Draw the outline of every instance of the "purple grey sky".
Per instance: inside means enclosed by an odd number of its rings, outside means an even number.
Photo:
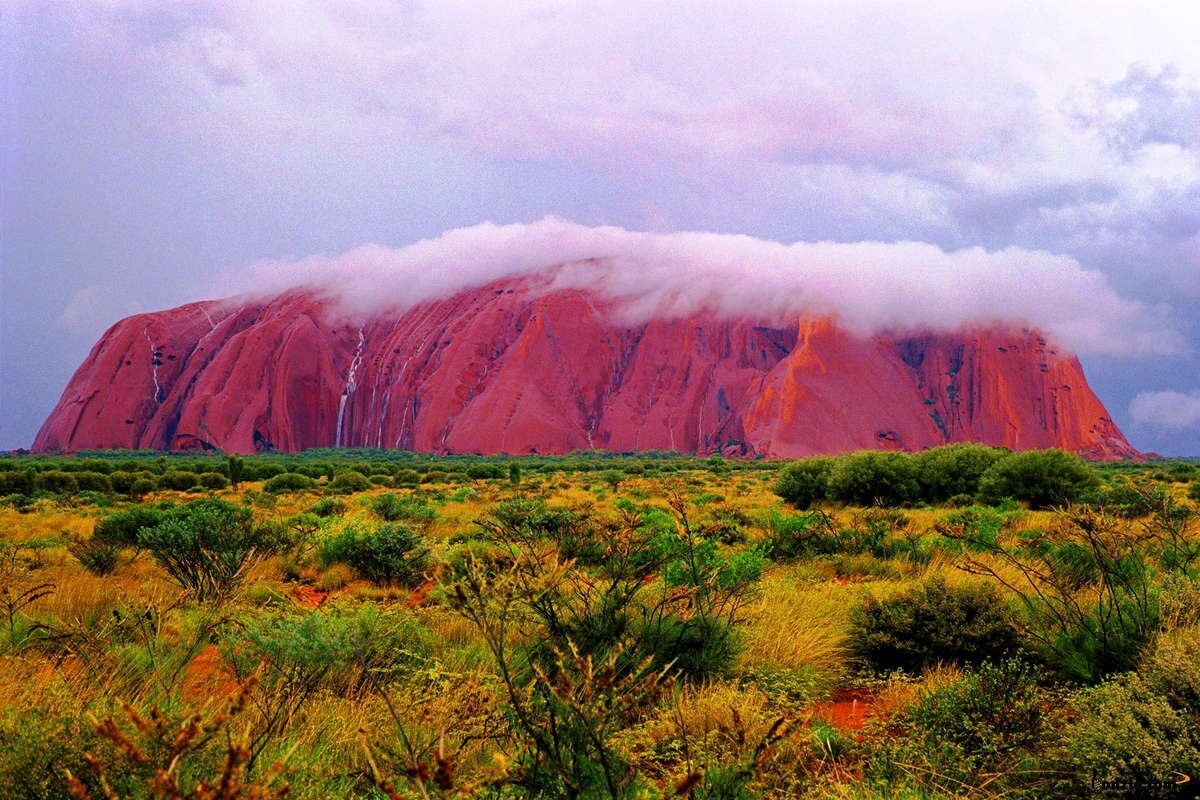
[[[300,1],[277,2],[14,1],[0,8],[0,448],[25,447],[92,343],[117,317],[213,295],[254,264],[283,265],[372,243],[394,247],[481,222],[535,223],[547,215],[637,230],[734,232],[782,242],[924,242],[943,252],[994,251],[971,269],[1043,262],[1089,280],[1053,284],[1071,294],[1015,298],[1014,306],[1061,307],[1088,330],[1109,333],[1081,346],[1090,381],[1136,446],[1171,454],[1200,454],[1200,27],[1200,7],[1190,0],[1150,4],[1079,2],[859,3],[837,9],[830,3],[632,3]],[[928,280],[919,259],[902,258],[914,281]],[[1095,316],[1079,296],[1095,290]],[[926,252],[909,243],[894,252]]]

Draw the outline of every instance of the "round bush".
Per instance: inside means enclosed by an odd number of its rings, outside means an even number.
[[[35,489],[42,491],[65,494],[73,494],[79,490],[78,483],[74,475],[68,472],[56,470],[51,470],[38,473],[34,480]]]
[[[336,562],[347,564],[369,580],[378,583],[399,583],[410,586],[417,585],[422,579],[428,555],[421,536],[408,526],[400,524],[385,524],[373,530],[356,527],[348,527],[340,533],[326,540],[320,551],[320,559],[324,567]]]
[[[255,525],[249,509],[213,498],[197,500],[167,512],[156,526],[140,528],[137,535],[139,545],[146,549],[173,580],[201,600],[215,600],[224,597],[242,581],[248,564],[258,555],[277,551],[283,543],[277,527]]]
[[[828,458],[810,458],[788,464],[780,472],[775,483],[774,492],[786,502],[800,509],[806,509],[814,502],[826,499],[829,493],[829,481],[835,460]]]
[[[160,488],[181,491],[186,491],[196,486],[200,485],[200,475],[195,472],[183,470],[172,470],[164,473],[159,479],[158,483]]]
[[[316,481],[309,476],[294,472],[284,472],[268,479],[264,484],[264,491],[274,494],[310,490],[316,486]]]
[[[134,472],[122,470],[116,470],[108,475],[113,491],[122,494],[129,494],[133,483],[138,477]]]
[[[96,524],[93,533],[94,540],[124,547],[135,547],[139,545],[139,531],[144,528],[153,528],[165,518],[163,512],[155,508],[146,506],[134,506],[127,510],[116,513],[101,520]]]
[[[229,485],[229,480],[225,474],[217,472],[205,472],[200,474],[200,485],[206,489],[217,490],[226,489]]]
[[[933,448],[912,456],[922,500],[932,503],[944,502],[957,496],[974,495],[978,492],[982,476],[996,463],[1009,454],[1006,450],[973,443],[962,443]]]
[[[73,473],[80,491],[89,491],[105,493],[113,492],[113,486],[108,475],[97,471],[84,470],[82,471],[77,471]]]
[[[371,481],[363,474],[357,471],[346,471],[335,476],[329,484],[329,492],[337,494],[351,494],[357,492],[367,491],[373,488]]]
[[[396,472],[394,478],[394,484],[397,486],[414,486],[420,483],[421,478],[421,474],[415,470],[411,469],[401,469]]]
[[[1079,456],[1055,449],[1015,453],[1000,460],[984,473],[980,481],[980,495],[991,503],[1007,498],[1029,503],[1032,508],[1045,508],[1072,503],[1100,484],[1096,474]]]
[[[346,512],[347,508],[346,502],[337,498],[323,498],[315,503],[310,507],[309,512],[319,517],[324,517],[341,516]]]
[[[1015,653],[1019,646],[1018,632],[1005,613],[1003,602],[994,589],[984,584],[953,588],[940,579],[935,579],[888,600],[869,599],[852,611],[849,647],[854,656],[873,667],[884,671],[898,668],[913,671],[941,663],[977,664],[990,659],[1000,659]]]
[[[904,453],[879,451],[860,451],[837,459],[829,475],[829,493],[832,498],[844,503],[862,505],[896,505],[914,500],[920,494],[916,470],[911,457]]]

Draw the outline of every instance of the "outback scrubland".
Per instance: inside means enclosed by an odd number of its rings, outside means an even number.
[[[1189,461],[1094,466],[1057,451],[1019,453],[957,444],[916,455],[870,452],[792,462],[729,461],[659,453],[520,458],[429,457],[387,451],[326,451],[238,458],[112,452],[0,459],[0,794],[4,798],[528,797],[883,798],[1144,796],[1148,785],[1200,776],[1200,473]]]

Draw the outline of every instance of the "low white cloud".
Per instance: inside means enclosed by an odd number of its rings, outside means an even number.
[[[1120,354],[1176,352],[1183,344],[1146,306],[1118,295],[1101,272],[1086,269],[1070,257],[1016,248],[990,252],[978,247],[948,252],[922,242],[800,242],[788,245],[747,236],[696,232],[642,233],[611,226],[587,227],[554,217],[529,224],[497,225],[489,223],[455,230],[399,249],[370,244],[337,256],[259,263],[252,271],[249,286],[258,293],[278,293],[297,286],[311,286],[334,298],[348,315],[366,315],[402,308],[505,277],[552,271],[545,289],[584,288],[615,301],[626,317],[676,316],[705,312],[777,322],[801,316],[829,316],[861,335],[881,330],[953,329],[976,325],[1015,324],[1036,326],[1078,352]]]
[[[1137,395],[1131,403],[1130,413],[1136,423],[1165,430],[1180,431],[1200,429],[1200,390],[1194,390],[1189,393],[1170,390],[1166,391],[1144,392]]]

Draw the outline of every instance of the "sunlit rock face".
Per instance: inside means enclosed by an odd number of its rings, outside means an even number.
[[[437,453],[558,453],[591,448],[618,451],[658,449],[790,458],[868,448],[917,450],[952,442],[975,441],[1021,449],[1059,447],[1101,460],[1138,457],[1089,387],[1077,359],[1035,331],[1019,327],[855,336],[828,319],[760,320],[703,314],[635,320],[587,289],[552,289],[530,276],[501,280],[407,309],[348,320],[322,293],[295,289],[268,300],[200,302],[122,320],[104,334],[74,376],[35,440],[35,451],[105,448],[208,449],[247,453],[329,446],[383,447]]]

